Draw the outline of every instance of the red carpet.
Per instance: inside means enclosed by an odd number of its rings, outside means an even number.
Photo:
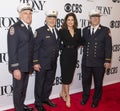
[[[71,108],[66,108],[64,101],[60,98],[53,99],[53,102],[57,103],[57,107],[56,108],[52,108],[46,105],[44,105],[47,111],[120,111],[120,82],[118,83],[106,86],[103,87],[103,95],[98,107],[93,109],[92,107],[91,109],[92,98],[93,90],[91,90],[91,95],[89,99],[89,100],[85,106],[80,105],[80,101],[82,96],[82,93],[78,93],[74,94],[71,95],[71,104],[72,104]],[[15,111],[12,109],[10,110],[6,110],[9,111]],[[33,103],[32,105],[29,105],[33,107],[34,107]],[[35,110],[33,111],[38,111],[34,108]]]

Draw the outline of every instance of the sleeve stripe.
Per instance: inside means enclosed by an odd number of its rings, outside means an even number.
[[[11,64],[11,67],[14,67],[19,66],[19,63],[14,63],[16,64]]]
[[[38,60],[33,60],[33,62],[38,62]]]
[[[104,60],[112,60],[108,58],[107,58]]]

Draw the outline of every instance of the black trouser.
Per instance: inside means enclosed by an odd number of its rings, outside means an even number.
[[[103,79],[105,71],[105,68],[103,67],[90,67],[82,66],[82,78],[83,92],[83,99],[88,99],[90,94],[91,85],[92,79],[92,75],[94,79],[94,90],[93,101],[99,101],[101,97],[102,93],[102,87]]]
[[[55,78],[56,66],[56,62],[52,64],[52,68],[50,70],[46,70],[43,66],[40,70],[40,72],[36,72],[35,83],[35,105],[37,106],[41,106],[42,105],[42,101],[46,101],[49,100],[49,97],[51,93],[53,84]]]
[[[22,72],[22,75],[21,80],[15,80],[17,79],[13,78],[13,99],[15,110],[16,111],[24,111],[24,102],[26,95],[27,86],[28,84],[29,74],[27,73]]]

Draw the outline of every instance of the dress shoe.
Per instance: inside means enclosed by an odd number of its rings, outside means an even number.
[[[35,106],[38,111],[46,111],[46,109],[42,106]]]
[[[33,111],[34,109],[33,108],[26,105],[24,105],[24,110],[27,111]]]
[[[92,108],[96,108],[98,105],[99,101],[93,101],[91,106]]]
[[[87,103],[88,99],[84,99],[81,101],[81,105],[85,105]]]
[[[56,107],[56,104],[52,102],[49,100],[47,101],[43,101],[42,103],[46,104],[52,107]]]

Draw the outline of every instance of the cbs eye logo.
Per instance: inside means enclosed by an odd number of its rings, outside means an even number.
[[[120,3],[120,0],[111,0],[115,3]]]
[[[120,20],[116,20],[115,22],[114,20],[110,22],[110,27],[113,28],[120,28]]]
[[[80,13],[82,13],[82,5],[80,4],[74,4],[66,3],[64,7],[64,10],[67,12]]]

